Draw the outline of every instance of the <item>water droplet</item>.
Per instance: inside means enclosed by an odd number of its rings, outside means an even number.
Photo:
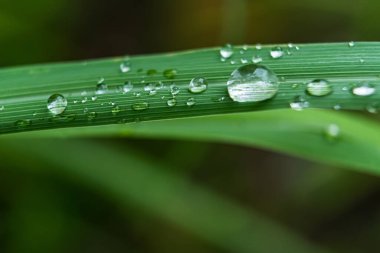
[[[97,97],[96,96],[92,96],[91,99],[92,101],[96,101],[97,99]]]
[[[170,91],[173,96],[177,95],[178,93],[179,95],[180,90],[181,89],[174,84],[173,83],[170,87]]]
[[[81,94],[81,96],[86,96],[87,94],[87,92],[86,91],[82,91]]]
[[[148,69],[146,74],[149,76],[156,75],[157,74],[157,70],[153,69],[149,69],[149,71]]]
[[[131,62],[130,64],[129,59],[126,59],[125,61],[120,64],[120,70],[122,73],[126,73],[130,71],[131,69]]]
[[[341,105],[337,104],[338,105],[334,105],[333,108],[335,110],[341,110]]]
[[[292,43],[288,43],[288,48],[293,48],[294,46],[294,44]]]
[[[140,102],[136,103],[132,105],[132,109],[136,111],[141,111],[145,110],[149,108],[149,104],[146,102]]]
[[[360,63],[364,63],[366,61],[364,59],[360,59],[359,61]]]
[[[369,104],[366,108],[369,113],[376,114],[378,113],[380,108],[380,104],[378,102],[374,102],[374,103]]]
[[[284,53],[283,49],[280,47],[276,47],[271,49],[270,54],[272,58],[277,59],[283,57]]]
[[[63,96],[59,94],[55,94],[53,95],[52,95],[48,98],[47,105],[48,110],[54,115],[58,115],[63,113],[66,110],[67,106],[67,99]]]
[[[234,65],[238,63],[234,60],[232,60],[230,61],[231,65]]]
[[[195,99],[193,98],[189,98],[186,103],[187,106],[191,107],[195,105],[196,103]]]
[[[157,92],[156,88],[156,84],[154,83],[149,83],[145,85],[144,90],[150,94],[148,95],[155,95]]]
[[[295,89],[299,87],[301,85],[299,83],[295,83],[290,86],[294,89]]]
[[[191,80],[189,86],[189,91],[193,93],[201,93],[207,90],[208,85],[208,81],[205,78],[201,77],[196,77]]]
[[[111,112],[113,115],[117,115],[121,110],[119,106],[115,105],[114,105],[111,110]]]
[[[170,98],[172,99],[167,100],[167,104],[170,108],[171,107],[175,106],[177,102],[175,98]]]
[[[97,113],[95,112],[88,112],[87,115],[87,119],[90,121],[94,120],[97,116]]]
[[[270,70],[263,66],[254,64],[251,64],[240,67],[232,72],[231,76],[227,83],[228,93],[232,100],[238,102],[254,102],[263,101],[272,98],[277,92],[279,87],[278,80],[277,76]]]
[[[175,78],[177,74],[177,70],[175,69],[168,69],[163,72],[164,77],[168,78],[169,79],[173,79]]]
[[[354,41],[350,41],[349,43],[348,41],[348,46],[350,47],[354,47],[355,46],[355,42]]]
[[[226,59],[230,58],[233,54],[233,48],[231,44],[227,44],[221,48],[220,51],[220,56],[225,59]]]
[[[368,83],[363,83],[357,86],[354,86],[352,89],[352,93],[357,96],[368,96],[373,95],[376,91],[375,87],[372,85]]]
[[[313,96],[325,96],[331,93],[332,93],[333,90],[331,85],[330,84],[327,80],[320,79],[316,79],[308,83],[306,89],[309,94]]]
[[[100,95],[103,94],[107,93],[108,89],[108,87],[106,83],[105,82],[104,78],[101,78],[98,82],[97,86],[96,87],[96,94]]]
[[[15,122],[15,126],[19,128],[25,128],[31,126],[32,122],[31,120],[27,119],[25,120],[19,120]]]
[[[0,107],[0,111],[3,111],[5,108],[5,106],[3,105],[1,106]]]
[[[241,63],[244,64],[248,63],[248,59],[245,58],[241,58]]]
[[[264,60],[259,56],[253,56],[252,61],[252,62],[256,64],[261,62]]]
[[[326,139],[329,141],[334,141],[338,139],[340,135],[340,129],[338,125],[336,124],[329,124],[324,130],[324,134]]]
[[[141,95],[141,93],[139,92],[135,92],[132,94],[136,97],[140,97]]]
[[[262,45],[260,44],[256,44],[256,48],[257,50],[261,50],[262,49]]]
[[[133,85],[131,81],[126,81],[123,86],[123,93],[127,93],[131,91],[132,89],[133,91]]]
[[[84,103],[85,103],[89,100],[88,99],[86,96],[85,98],[83,98],[81,102]]]
[[[305,97],[301,96],[296,96],[293,101],[289,104],[291,109],[298,111],[300,111],[304,109],[309,107],[309,103],[306,99]]]

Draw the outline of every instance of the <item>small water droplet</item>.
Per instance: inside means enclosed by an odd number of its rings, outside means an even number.
[[[378,102],[374,102],[374,103],[369,104],[366,108],[369,113],[376,114],[379,112],[380,108],[380,104]]]
[[[128,73],[131,69],[131,62],[130,64],[129,59],[126,59],[125,61],[120,64],[120,71],[123,73]]]
[[[292,43],[288,43],[288,48],[293,48],[294,46],[294,44]]]
[[[227,59],[231,57],[233,54],[233,48],[231,44],[227,44],[221,48],[220,51],[220,55],[223,59]]]
[[[177,95],[178,93],[179,95],[180,90],[181,89],[174,84],[173,83],[170,87],[170,91],[173,96]]]
[[[15,122],[15,126],[19,128],[25,128],[31,126],[32,122],[31,120],[27,119],[25,120],[18,120]]]
[[[290,86],[294,89],[295,89],[299,87],[301,85],[299,83],[295,83]]]
[[[324,130],[324,134],[325,138],[329,141],[335,141],[339,138],[340,134],[340,127],[336,124],[329,124]]]
[[[276,47],[271,49],[270,54],[272,58],[277,59],[283,57],[284,53],[283,49],[280,47]]]
[[[262,49],[262,45],[260,44],[256,44],[256,48],[257,50],[261,50]]]
[[[335,110],[341,110],[341,105],[337,104],[338,105],[334,105],[333,108]]]
[[[315,79],[307,84],[307,88],[306,89],[309,94],[313,96],[325,96],[330,94],[333,90],[331,85],[327,80],[319,79]]]
[[[156,84],[154,83],[149,83],[145,85],[144,90],[150,94],[148,95],[155,95],[157,92],[156,88]]]
[[[248,59],[245,58],[241,58],[241,63],[244,64],[248,63]]]
[[[132,109],[136,111],[141,111],[145,110],[149,108],[149,104],[146,102],[138,102],[132,105]]]
[[[96,101],[97,99],[97,97],[96,96],[92,96],[91,99],[92,101]]]
[[[256,64],[262,62],[263,61],[262,57],[258,56],[253,56],[252,61],[252,62]]]
[[[147,70],[146,74],[149,76],[156,75],[158,73],[156,69],[150,69],[148,70]]]
[[[201,93],[207,90],[208,86],[208,82],[205,78],[201,77],[196,77],[191,80],[189,84],[189,91],[192,93]]]
[[[352,93],[357,96],[368,96],[372,95],[376,92],[376,88],[372,85],[368,83],[363,83],[357,86],[354,86],[352,89]]]
[[[360,63],[364,63],[366,61],[364,59],[360,59],[359,61]]]
[[[90,121],[94,120],[97,116],[97,113],[95,112],[88,112],[87,115],[87,119]]]
[[[5,108],[5,106],[3,105],[1,106],[0,107],[0,111],[3,111]]]
[[[233,71],[230,78],[227,83],[228,91],[230,97],[233,101],[240,102],[254,102],[263,101],[272,98],[277,92],[279,87],[278,80],[277,76],[270,70],[263,66],[254,64],[250,64],[240,67]]]
[[[88,99],[86,96],[85,98],[83,98],[81,102],[84,104],[85,103],[89,100]]]
[[[117,115],[121,110],[119,106],[118,105],[114,105],[111,110],[111,112],[113,115]]]
[[[173,79],[175,78],[177,74],[177,70],[175,69],[168,69],[163,72],[164,77],[168,78],[169,79]]]
[[[63,113],[66,110],[67,106],[67,99],[63,96],[59,94],[54,94],[50,96],[47,101],[47,107],[50,112],[54,115],[58,115]]]
[[[141,95],[141,93],[139,92],[135,92],[132,94],[136,97],[140,97]]]
[[[299,95],[299,96],[294,97],[293,101],[289,104],[291,109],[298,111],[300,111],[304,109],[309,107],[309,103],[306,99],[305,97]]]
[[[349,43],[348,41],[348,46],[350,47],[354,47],[355,46],[355,42],[354,41],[350,41]]]
[[[100,95],[103,94],[107,93],[108,89],[108,87],[106,83],[105,82],[104,78],[101,78],[98,82],[97,86],[96,87],[96,94]]]
[[[195,99],[193,98],[189,98],[186,103],[187,106],[191,107],[195,105],[196,103]]]
[[[175,98],[170,98],[172,99],[167,100],[167,104],[170,108],[171,107],[175,106],[177,102]]]
[[[87,94],[87,92],[86,91],[82,91],[81,94],[81,96],[86,96]]]

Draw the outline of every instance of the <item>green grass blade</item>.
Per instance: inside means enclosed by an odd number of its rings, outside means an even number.
[[[241,47],[235,47],[235,52],[232,58],[225,62],[220,61],[219,48],[215,48],[160,55],[130,57],[131,70],[127,73],[120,72],[120,65],[126,59],[120,58],[93,61],[8,68],[0,70],[0,114],[0,133],[9,133],[33,130],[82,126],[114,124],[120,122],[148,121],[153,120],[272,109],[287,108],[295,96],[302,95],[306,97],[311,107],[322,108],[332,108],[338,105],[344,109],[363,110],[380,99],[380,91],[368,97],[359,97],[351,94],[350,87],[351,83],[371,82],[378,88],[380,68],[380,42],[362,42],[350,47],[348,43],[314,44],[292,46],[282,45],[286,55],[278,59],[271,58],[269,51],[274,46],[266,46],[259,50],[252,46],[245,50]],[[250,61],[255,54],[263,58],[262,64],[274,71],[280,79],[280,90],[274,99],[257,103],[235,103],[228,97],[226,83],[232,71],[243,64],[240,62]],[[320,78],[327,79],[333,86],[334,93],[324,97],[313,97],[305,94],[305,83]],[[68,107],[61,116],[53,117],[47,109],[47,101],[50,96],[57,93],[64,95],[68,100]],[[209,82],[209,90],[200,94],[191,94],[188,90],[188,84],[193,77],[206,77]],[[150,82],[164,84],[164,88],[158,90],[156,95],[148,95],[143,87]],[[108,94],[95,95],[95,88],[100,78],[104,78],[108,88]],[[166,102],[172,98],[170,87],[173,83],[181,90],[176,96],[176,105],[170,108]],[[125,81],[131,81],[134,85],[133,91],[125,94],[119,90]],[[133,105],[142,102],[149,104],[149,109],[142,111],[132,110]],[[194,98],[197,104],[189,108],[185,102],[190,98]],[[164,75],[165,70],[176,69],[176,75]]]
[[[248,252],[267,253],[275,252],[298,253],[321,253],[326,251],[302,238],[290,230],[251,210],[244,209],[237,204],[170,172],[165,168],[125,148],[119,150],[113,147],[89,141],[71,140],[67,141],[61,140],[58,146],[55,140],[49,141],[33,141],[27,146],[25,142],[9,141],[2,141],[1,145],[6,147],[3,152],[10,152],[6,159],[13,159],[20,164],[19,154],[37,168],[49,168],[49,173],[55,168],[57,173],[77,179],[102,193],[106,193],[121,204],[137,206],[146,212],[155,215],[184,229],[222,249],[233,252]],[[47,164],[52,166],[39,166],[38,161]]]

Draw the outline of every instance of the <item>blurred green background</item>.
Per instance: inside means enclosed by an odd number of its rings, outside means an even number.
[[[286,227],[286,234],[295,233],[306,241],[335,252],[380,252],[380,180],[376,177],[340,168],[334,168],[267,151],[236,146],[186,141],[145,140],[128,138],[103,139],[89,140],[25,140],[16,142],[0,140],[0,252],[249,252],[240,244],[258,243],[260,236],[248,234],[235,234],[231,227],[243,224],[245,219],[252,220],[253,231],[258,234],[263,233],[264,244],[276,244],[280,239],[273,234],[272,223]],[[234,44],[323,42],[371,40],[380,40],[380,27],[377,20],[380,1],[341,1],[219,0],[158,1],[148,0],[85,0],[77,1],[21,0],[17,1],[1,0],[0,5],[0,67],[45,62],[76,60],[123,55],[146,54],[223,45],[228,42]]]

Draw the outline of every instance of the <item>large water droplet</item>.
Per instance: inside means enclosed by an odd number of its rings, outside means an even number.
[[[352,93],[357,96],[368,96],[372,95],[376,92],[376,88],[372,85],[368,83],[363,83],[358,86],[354,86],[352,89]]]
[[[207,90],[208,82],[205,78],[201,77],[196,77],[191,80],[189,86],[189,91],[193,93],[201,93]]]
[[[167,103],[168,106],[171,107],[175,106],[177,102],[175,98],[172,98],[168,100]]]
[[[230,97],[233,101],[240,102],[254,102],[263,101],[272,98],[277,92],[279,88],[278,79],[276,75],[272,71],[265,67],[260,65],[251,64],[240,67],[232,72],[231,76],[227,83],[228,91]]]
[[[168,78],[169,79],[173,79],[175,78],[177,74],[177,70],[175,69],[168,69],[163,72],[164,77]]]
[[[301,96],[296,96],[290,104],[289,104],[291,109],[298,111],[300,111],[304,109],[309,107],[309,103],[306,99],[305,97]]]
[[[234,52],[233,53],[233,48],[231,44],[227,44],[221,48],[220,51],[220,55],[223,59],[227,59],[231,57],[232,56]]]
[[[274,47],[276,48],[272,48],[270,52],[271,57],[275,59],[280,58],[284,55],[284,52],[282,48],[280,47]]]
[[[48,110],[54,115],[58,115],[63,113],[66,110],[67,106],[67,99],[63,96],[59,94],[55,94],[53,95],[52,95],[48,98],[47,105]]]
[[[316,79],[311,82],[308,83],[306,89],[309,94],[315,96],[325,96],[329,94],[333,91],[332,87],[327,80],[320,79]]]
[[[145,110],[149,108],[149,104],[146,102],[138,102],[132,105],[132,109],[136,111],[140,111]]]

